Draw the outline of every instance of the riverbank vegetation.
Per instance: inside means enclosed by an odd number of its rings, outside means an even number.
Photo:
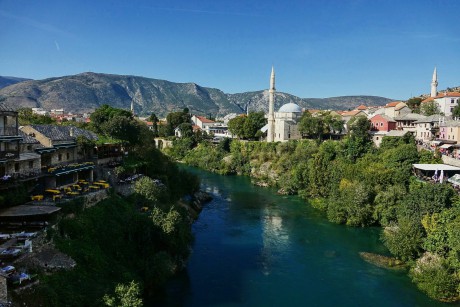
[[[350,133],[345,139],[338,141],[299,140],[282,143],[251,142],[225,139],[216,146],[206,142],[199,143],[191,150],[171,150],[168,154],[191,165],[222,174],[237,174],[251,176],[255,184],[277,187],[282,194],[297,194],[306,199],[316,208],[323,211],[331,222],[353,226],[382,226],[382,240],[392,254],[410,267],[410,276],[417,285],[431,297],[441,301],[458,301],[460,291],[460,236],[457,231],[460,226],[460,200],[456,191],[448,184],[435,184],[419,181],[412,173],[412,163],[441,163],[440,158],[424,151],[419,152],[411,135],[400,138],[384,138],[380,148],[375,148],[369,138],[366,119],[358,119],[349,126]]]
[[[117,289],[122,285],[134,282],[140,290],[136,299],[155,296],[164,282],[180,269],[188,254],[191,237],[190,222],[184,209],[174,205],[166,212],[158,208],[151,216],[142,213],[128,200],[114,195],[97,205],[73,215],[69,215],[60,221],[56,229],[48,231],[48,236],[59,250],[73,258],[77,263],[76,267],[68,271],[61,271],[50,274],[40,274],[40,284],[31,292],[22,293],[18,300],[34,306],[102,306],[105,302],[104,296],[110,298],[117,294]]]
[[[181,169],[168,157],[155,148],[153,139],[154,135],[147,127],[133,118],[130,112],[103,106],[92,114],[92,122],[88,128],[117,142],[122,143],[124,148],[129,150],[129,155],[124,156],[120,165],[112,172],[121,177],[142,174],[136,182],[132,184],[132,193],[116,194],[118,187],[110,191],[108,198],[89,208],[83,209],[83,200],[77,200],[63,204],[59,221],[54,227],[47,230],[46,239],[59,250],[72,258],[76,263],[75,268],[50,273],[38,270],[40,284],[14,298],[15,303],[33,306],[141,306],[143,299],[156,297],[167,279],[184,266],[189,253],[192,239],[191,228],[192,219],[190,209],[182,199],[198,191],[200,182],[196,176]],[[123,186],[129,190],[130,183]]]

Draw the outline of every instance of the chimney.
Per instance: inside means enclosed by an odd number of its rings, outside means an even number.
[[[71,137],[74,137],[74,128],[72,127],[70,127],[70,129],[69,133]]]

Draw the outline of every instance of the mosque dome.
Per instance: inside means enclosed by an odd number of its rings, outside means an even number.
[[[294,103],[289,103],[285,104],[280,108],[278,112],[285,113],[300,113],[302,112],[302,108],[301,107]]]

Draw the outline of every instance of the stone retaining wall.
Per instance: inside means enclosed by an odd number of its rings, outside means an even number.
[[[99,191],[93,192],[89,194],[83,196],[84,198],[84,206],[85,208],[89,208],[93,206],[104,199],[108,197],[108,193],[107,190],[101,190]]]

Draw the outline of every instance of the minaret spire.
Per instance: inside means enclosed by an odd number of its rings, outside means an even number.
[[[272,66],[270,81],[270,90],[271,90],[275,91],[275,75],[274,66]]]
[[[268,123],[267,138],[267,142],[274,142],[274,132],[275,124],[274,113],[275,91],[275,73],[273,65],[272,68],[270,80],[269,99],[269,104]]]
[[[431,97],[436,97],[437,95],[437,87],[438,83],[437,78],[437,69],[435,66],[432,78],[431,87]]]

